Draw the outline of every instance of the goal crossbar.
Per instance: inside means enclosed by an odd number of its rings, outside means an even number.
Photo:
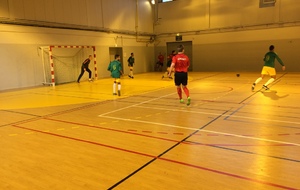
[[[51,78],[51,82],[52,86],[55,86],[55,76],[54,65],[53,56],[52,52],[54,48],[92,48],[93,50],[94,69],[94,79],[96,80],[98,77],[97,71],[96,56],[96,50],[95,46],[70,46],[72,45],[58,46],[53,45],[49,46],[49,54],[50,64]]]

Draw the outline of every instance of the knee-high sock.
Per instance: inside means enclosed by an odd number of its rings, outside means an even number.
[[[116,93],[116,80],[113,84],[113,93]]]
[[[260,82],[262,79],[262,77],[259,77],[254,83],[256,84]]]
[[[118,91],[122,90],[121,89],[121,83],[119,81],[118,86]]]
[[[184,85],[183,90],[186,95],[186,97],[189,97],[189,89],[185,86]]]
[[[133,69],[130,69],[130,76],[133,76]]]
[[[263,85],[267,86],[272,83],[275,79],[273,78],[271,78]]]
[[[182,91],[181,87],[177,87],[177,92],[180,100],[181,98],[182,100]]]

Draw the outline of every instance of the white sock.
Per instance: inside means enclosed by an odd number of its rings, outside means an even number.
[[[121,84],[119,82],[118,87],[118,91],[122,90],[121,89]]]
[[[113,93],[116,93],[116,83],[114,83],[113,86]]]
[[[262,79],[262,77],[259,77],[254,83],[256,84],[260,82]]]
[[[275,79],[273,78],[271,78],[263,85],[267,86],[272,83]]]

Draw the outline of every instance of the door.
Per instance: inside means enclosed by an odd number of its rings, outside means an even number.
[[[115,58],[115,56],[116,54],[120,55],[120,61],[122,65],[122,70],[124,73],[124,67],[123,56],[123,52],[122,47],[109,47],[109,50],[110,62],[114,60]]]

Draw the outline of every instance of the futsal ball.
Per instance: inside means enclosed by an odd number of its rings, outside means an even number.
[[[235,75],[238,77],[241,75],[239,73]]]

